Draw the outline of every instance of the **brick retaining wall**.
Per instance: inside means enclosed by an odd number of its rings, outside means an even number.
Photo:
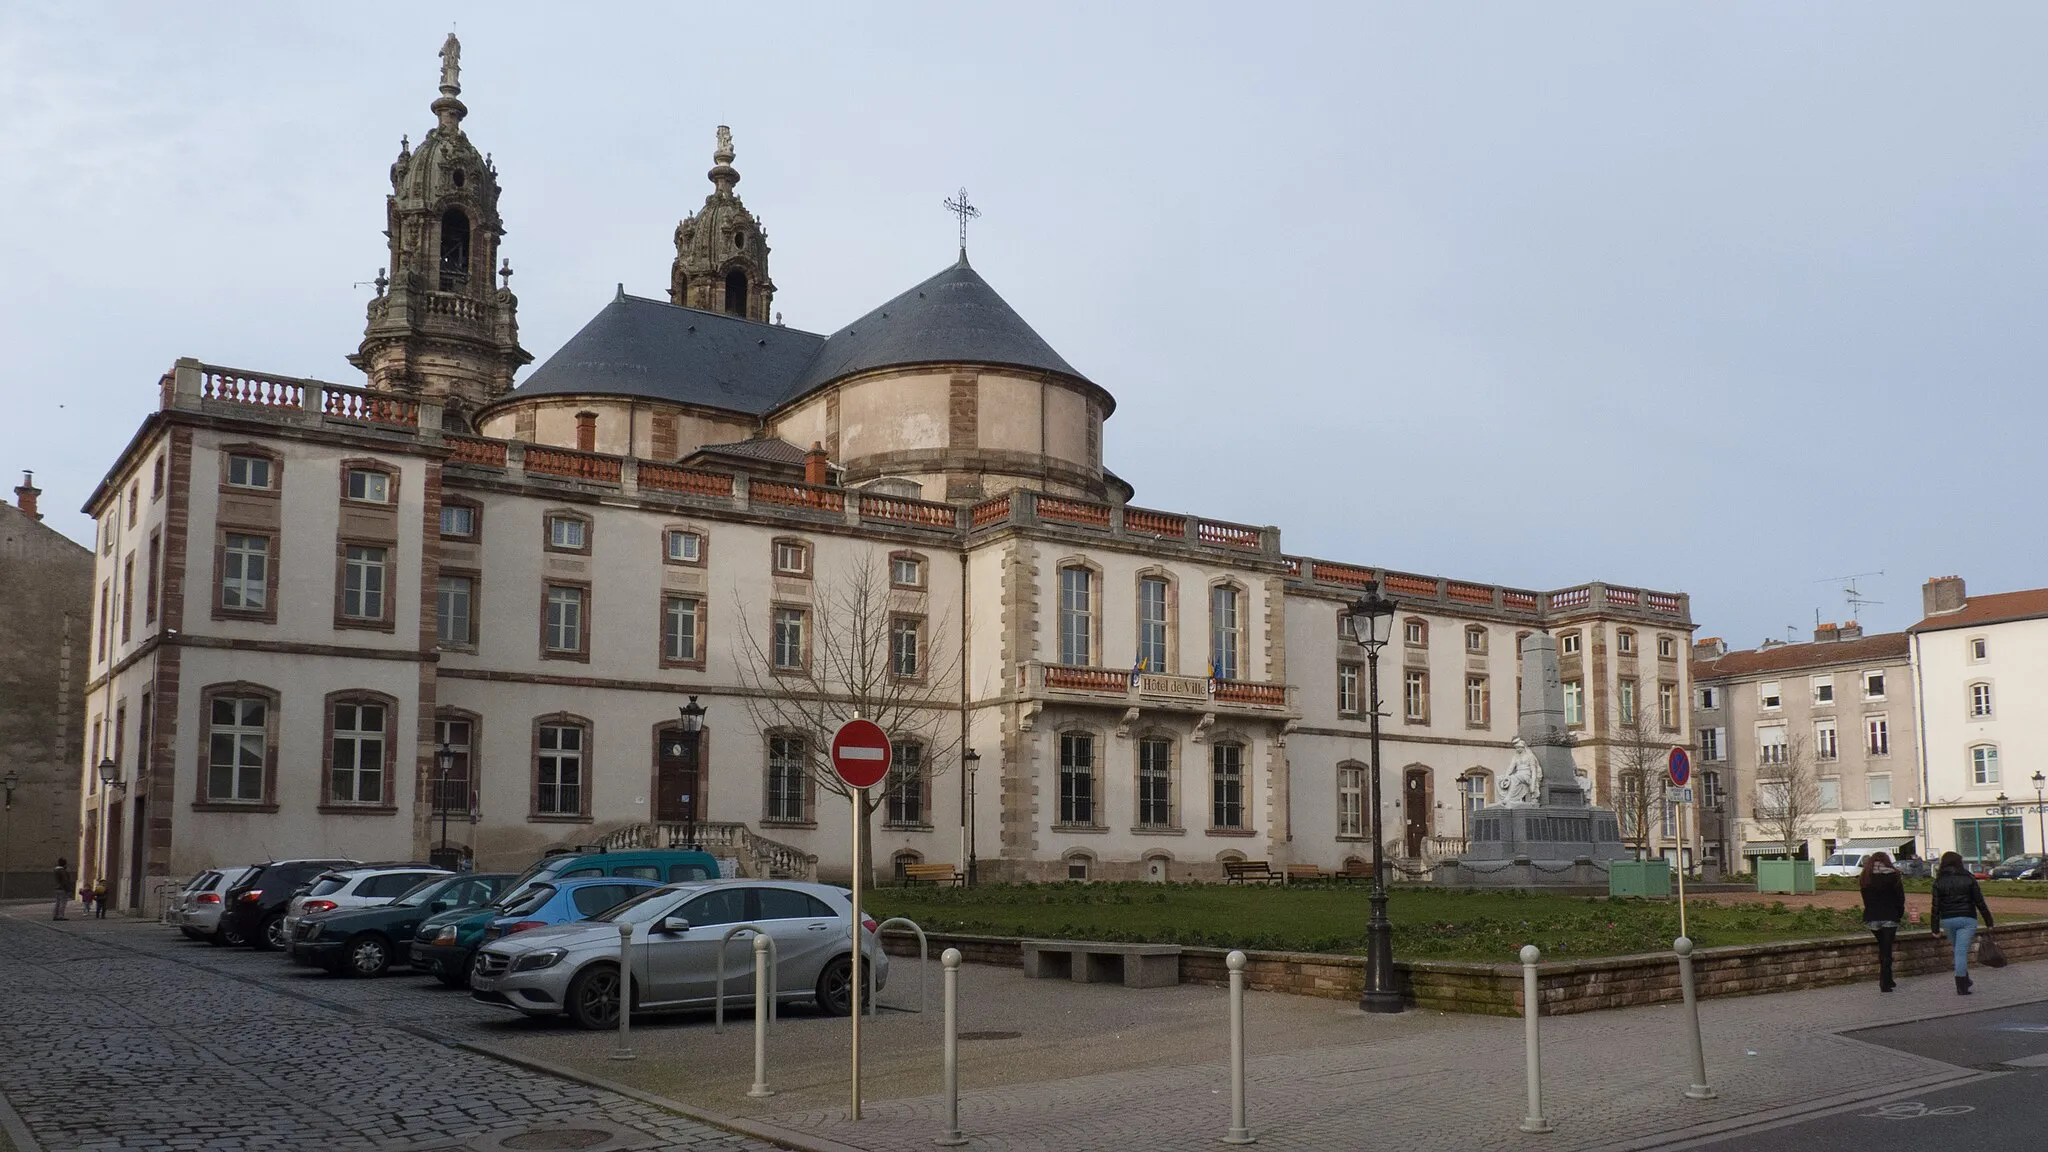
[[[1815,940],[1699,949],[1694,958],[1699,994],[1704,997],[1745,995],[1877,980],[1875,943],[1868,934]],[[1539,967],[1539,994],[1544,1016],[1681,1000],[1676,959],[1667,953],[1545,963]],[[1395,964],[1407,1001],[1422,1009],[1515,1016],[1522,1009],[1521,965],[1397,960]],[[1350,955],[1247,951],[1248,988],[1355,1001],[1363,989],[1364,959]],[[1897,976],[1949,972],[1952,954],[1947,942],[1923,931],[1901,930],[1894,957]],[[945,947],[959,948],[968,962],[1021,967],[1016,938],[936,934],[929,936],[934,962]],[[2048,921],[2027,921],[1987,929],[2014,962],[2048,958]],[[1180,961],[1181,983],[1227,986],[1226,949],[1184,946]],[[891,955],[916,955],[916,938],[905,931],[885,934],[885,945]]]

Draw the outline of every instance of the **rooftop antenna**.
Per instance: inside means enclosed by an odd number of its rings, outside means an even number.
[[[949,198],[943,202],[946,210],[955,214],[959,219],[958,235],[961,255],[965,256],[968,223],[981,215],[981,211],[970,203],[967,189],[963,186],[958,190],[957,199]]]
[[[1851,623],[1860,623],[1860,608],[1867,605],[1880,605],[1885,602],[1869,598],[1862,595],[1857,585],[1857,580],[1873,577],[1882,577],[1885,573],[1881,570],[1820,579],[1813,582],[1842,585],[1841,590],[1849,610]]]

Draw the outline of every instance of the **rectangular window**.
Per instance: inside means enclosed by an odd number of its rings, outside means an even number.
[[[1702,761],[1719,761],[1723,758],[1724,746],[1723,729],[1715,727],[1697,729],[1699,754]]]
[[[1980,661],[1988,658],[1988,640],[1984,638],[1974,638],[1969,642],[1971,658],[1974,661]]]
[[[806,611],[800,608],[778,607],[773,612],[772,660],[774,669],[784,671],[801,670],[806,667],[805,653]]]
[[[1565,721],[1567,725],[1582,725],[1584,721],[1584,697],[1583,682],[1578,680],[1569,680],[1562,683]]]
[[[390,476],[386,473],[370,469],[348,469],[346,479],[346,495],[348,499],[373,503],[389,503]]]
[[[1768,681],[1758,683],[1758,699],[1759,707],[1767,710],[1780,708],[1782,704],[1782,696],[1780,682],[1776,681]]]
[[[1706,808],[1717,808],[1721,803],[1724,795],[1722,787],[1720,774],[1716,772],[1705,772],[1701,774],[1702,788],[1702,802]]]
[[[1993,746],[1979,745],[1971,749],[1972,783],[1979,786],[2000,784],[2000,772],[1997,749]]]
[[[342,702],[334,706],[329,798],[334,803],[379,804],[384,801],[384,762],[386,709],[380,704]]]
[[[1560,655],[1579,655],[1581,651],[1581,634],[1577,632],[1567,632],[1560,637]]]
[[[1472,727],[1484,727],[1490,722],[1490,707],[1488,681],[1486,676],[1467,676],[1465,686],[1466,724]]]
[[[1697,689],[1698,701],[1698,708],[1704,711],[1717,710],[1720,706],[1720,693],[1718,688],[1713,686],[1702,686]]]
[[[1419,670],[1408,670],[1404,677],[1404,718],[1412,722],[1426,722],[1428,717],[1428,704],[1427,673]]]
[[[900,744],[893,747],[891,767],[885,784],[886,800],[886,822],[894,824],[920,825],[926,821],[921,746],[916,744]]]
[[[1404,622],[1404,643],[1410,647],[1425,647],[1427,643],[1427,631],[1426,622],[1419,620],[1409,620]]]
[[[1758,726],[1757,733],[1759,763],[1769,765],[1780,765],[1785,763],[1787,756],[1787,727],[1781,724]]]
[[[809,555],[809,547],[801,542],[777,540],[773,546],[773,565],[775,573],[779,575],[800,577],[808,574],[810,570],[808,561]]]
[[[1665,840],[1675,839],[1678,833],[1676,816],[1677,806],[1669,800],[1660,800],[1661,818],[1660,834]]]
[[[1469,828],[1469,819],[1481,811],[1486,805],[1488,776],[1479,772],[1473,772],[1460,777],[1459,784],[1463,808],[1467,821],[1466,827]]]
[[[1890,774],[1871,775],[1867,779],[1868,804],[1873,807],[1889,807],[1892,802]]]
[[[1245,827],[1243,746],[1235,744],[1217,744],[1212,747],[1212,827],[1222,829],[1239,829]]]
[[[1989,866],[2023,851],[2025,820],[2019,816],[1996,819],[1958,820],[1954,822],[1956,849],[1973,868]]]
[[[1657,639],[1657,654],[1660,659],[1676,659],[1676,645],[1675,638],[1667,635],[1659,635]]]
[[[1630,725],[1635,723],[1637,715],[1637,683],[1634,679],[1624,678],[1618,682],[1618,691],[1617,696],[1620,725]]]
[[[1984,718],[1992,715],[1991,689],[1988,683],[1977,683],[1970,686],[1970,698],[1969,711],[1972,718]],[[124,639],[126,639],[125,606],[124,604]]]
[[[544,647],[551,652],[579,653],[584,651],[585,631],[585,592],[581,587],[549,585],[546,590],[544,628]]]
[[[448,538],[467,539],[475,536],[475,508],[461,504],[444,503],[440,510],[440,535]]]
[[[260,611],[266,608],[269,565],[270,537],[229,532],[225,535],[222,567],[221,608],[231,610]]]
[[[228,459],[227,482],[230,486],[261,489],[273,488],[273,461],[263,457],[231,454]]]
[[[1078,567],[1065,567],[1059,571],[1059,663],[1070,666],[1090,666],[1092,658],[1093,609],[1092,588],[1093,573],[1089,569]]]
[[[349,545],[344,549],[342,614],[345,618],[361,620],[380,620],[384,617],[388,552],[386,548]]]
[[[1091,826],[1095,823],[1093,736],[1083,733],[1062,733],[1060,738],[1059,787],[1059,822],[1063,824]]]
[[[463,575],[442,575],[437,578],[436,608],[437,612],[437,641],[444,645],[468,645],[474,643],[473,614],[474,578]]]
[[[1677,700],[1678,688],[1673,684],[1665,683],[1659,685],[1658,696],[1659,721],[1662,728],[1667,731],[1677,731],[1680,727]]]
[[[1211,589],[1211,677],[1226,680],[1236,680],[1239,676],[1239,655],[1241,637],[1240,616],[1240,594],[1238,589],[1228,586],[1217,586]]]
[[[1168,672],[1168,623],[1169,589],[1167,580],[1156,577],[1140,578],[1138,589],[1138,617],[1137,658],[1141,671]]]
[[[263,788],[267,748],[267,723],[268,701],[259,697],[214,696],[210,705],[209,754],[206,799],[211,802],[261,802],[264,798]]]
[[[801,738],[789,736],[771,736],[768,741],[769,752],[766,819],[771,821],[802,822],[807,821],[808,767],[805,742]]]
[[[1357,714],[1361,709],[1361,667],[1353,663],[1340,663],[1338,667],[1337,696],[1339,712],[1347,714]]]
[[[584,768],[585,728],[574,724],[541,724],[537,734],[535,809],[538,816],[579,816],[583,814],[585,783]]]
[[[683,530],[670,530],[665,533],[665,557],[669,562],[694,565],[702,562],[704,537],[699,532]]]
[[[121,590],[120,625],[122,643],[131,640],[134,600],[135,556],[131,551],[124,560]]]
[[[1883,716],[1866,717],[1867,750],[1870,755],[1888,755],[1889,750],[1888,720]]]
[[[918,557],[897,555],[891,558],[890,563],[891,582],[893,586],[905,588],[922,588],[924,584],[924,570],[922,561]]]
[[[437,718],[434,723],[434,739],[437,750],[444,747],[450,752],[451,758],[447,772],[442,774],[436,762],[433,811],[463,814],[471,810],[471,763],[473,739],[472,721],[459,718]]]
[[[154,623],[158,610],[159,588],[159,578],[161,566],[161,535],[153,532],[149,540],[144,605],[144,616],[145,624]]]
[[[1484,653],[1487,649],[1487,634],[1483,628],[1475,627],[1469,627],[1466,631],[1466,650],[1470,653]]]
[[[161,498],[164,492],[166,465],[166,455],[159,453],[152,462],[152,501]]]
[[[1886,694],[1885,673],[1881,671],[1863,673],[1863,681],[1864,699],[1869,700],[1883,700]]]
[[[1619,654],[1626,655],[1635,653],[1635,635],[1632,631],[1624,629],[1617,632],[1617,650]]]
[[[1361,837],[1366,834],[1363,814],[1365,786],[1363,767],[1339,767],[1337,774],[1338,796],[1337,834],[1341,837]]]
[[[662,653],[665,660],[672,662],[693,662],[700,659],[699,636],[702,604],[696,597],[666,596],[663,601],[662,624]]]
[[[1147,738],[1139,740],[1138,755],[1138,823],[1147,827],[1170,827],[1175,825],[1172,789],[1172,745],[1170,741],[1158,738]]]
[[[1834,687],[1832,675],[1823,675],[1811,677],[1812,702],[1816,705],[1831,705],[1834,701]]]
[[[1816,722],[1814,726],[1814,745],[1816,759],[1822,761],[1835,761],[1838,757],[1838,739],[1836,722],[1831,719]]]
[[[547,518],[548,546],[550,550],[582,552],[588,549],[588,524],[584,520],[566,516],[551,516]]]
[[[1840,779],[1835,777],[1822,777],[1817,780],[1817,807],[1824,811],[1832,811],[1841,809]]]
[[[891,621],[891,668],[894,675],[900,678],[914,678],[921,675],[922,621],[914,617],[897,617]]]

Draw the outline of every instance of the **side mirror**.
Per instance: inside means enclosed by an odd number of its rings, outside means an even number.
[[[679,915],[672,915],[663,918],[658,925],[658,931],[663,933],[678,934],[687,932],[691,926],[687,918]]]
[[[436,900],[429,905],[430,913],[438,913],[447,911],[453,906],[452,902],[445,900]]]

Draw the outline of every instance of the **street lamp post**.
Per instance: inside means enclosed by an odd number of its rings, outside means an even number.
[[[440,848],[434,855],[439,866],[450,867],[453,862],[449,857],[448,826],[450,803],[448,780],[455,758],[453,750],[447,742],[443,742],[435,755],[438,772],[437,794],[441,820]]]
[[[686,791],[684,795],[685,840],[688,847],[694,850],[698,847],[696,834],[697,816],[697,797],[700,780],[700,740],[706,709],[698,701],[698,696],[691,695],[687,704],[679,707],[679,724],[684,735],[687,760]]]
[[[19,773],[11,769],[0,780],[0,786],[5,788],[5,825],[3,834],[5,838],[4,854],[0,854],[0,898],[5,898],[11,871],[12,852],[14,847],[11,831],[11,811],[13,795],[20,782]]]
[[[1363,595],[1353,602],[1347,613],[1352,638],[1364,648],[1368,666],[1370,717],[1370,803],[1373,821],[1372,876],[1365,985],[1359,1005],[1366,1012],[1384,1014],[1399,1013],[1404,1009],[1393,968],[1390,925],[1387,909],[1381,793],[1380,700],[1378,669],[1379,654],[1389,640],[1396,602],[1382,595],[1378,581],[1367,582]]]
[[[2042,854],[2048,855],[2048,813],[2044,813],[2044,803],[2048,803],[2048,799],[2044,799],[2044,795],[2048,795],[2048,776],[2044,776],[2042,771],[2037,770],[2030,779],[2037,791],[2037,823],[2040,833]]]
[[[964,751],[962,758],[966,771],[966,801],[963,814],[965,833],[966,882],[970,887],[977,884],[977,868],[974,813],[975,807],[975,777],[980,757],[977,751],[970,747]]]
[[[97,766],[97,772],[102,785],[98,826],[98,843],[95,847],[95,858],[94,867],[95,879],[108,879],[106,873],[108,838],[107,822],[109,796],[118,779],[119,767],[110,756],[105,756]],[[112,894],[113,887],[110,883],[107,890]]]

